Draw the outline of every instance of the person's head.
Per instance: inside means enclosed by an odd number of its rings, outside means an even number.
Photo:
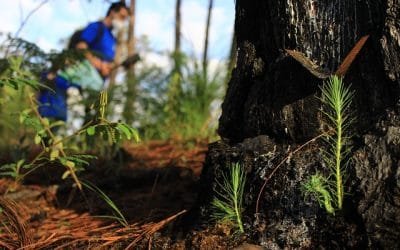
[[[121,28],[124,24],[125,21],[129,15],[129,10],[124,1],[118,1],[120,2],[115,2],[111,4],[106,14],[106,16],[105,20],[107,20],[110,26],[114,27],[115,28]]]

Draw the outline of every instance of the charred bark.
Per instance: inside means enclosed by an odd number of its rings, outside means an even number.
[[[294,49],[301,52],[308,58],[327,72],[334,72],[347,54],[362,36],[371,35],[369,40],[356,59],[345,78],[345,82],[351,84],[356,92],[355,108],[357,109],[358,122],[357,127],[361,132],[369,128],[386,107],[393,105],[398,99],[400,84],[398,61],[400,57],[398,22],[398,4],[393,1],[363,1],[351,0],[319,1],[313,0],[300,2],[275,0],[276,1],[237,1],[235,26],[238,46],[238,61],[233,73],[223,105],[223,111],[220,121],[219,133],[223,137],[235,142],[262,134],[267,134],[279,140],[304,141],[317,134],[320,127],[317,111],[319,107],[314,98],[321,80],[315,77],[296,61],[285,53],[285,49]]]
[[[245,229],[256,241],[269,249],[290,248],[310,248],[323,247],[363,249],[368,248],[399,248],[398,238],[400,234],[400,109],[399,105],[400,81],[399,59],[400,55],[400,2],[396,0],[340,0],[324,1],[312,0],[302,1],[288,0],[254,1],[236,0],[235,30],[237,45],[237,63],[232,75],[224,102],[218,132],[224,140],[210,145],[200,184],[199,206],[204,219],[210,215],[209,205],[214,195],[215,180],[221,178],[221,173],[227,171],[231,162],[240,162],[246,169],[248,182],[245,189]],[[331,217],[312,199],[305,199],[301,189],[302,185],[311,174],[324,169],[319,149],[321,145],[319,141],[314,141],[297,154],[291,154],[293,150],[322,132],[323,124],[320,118],[319,86],[324,82],[287,53],[286,49],[296,50],[327,74],[333,74],[359,39],[368,34],[369,39],[359,53],[343,80],[356,92],[353,104],[357,122],[354,126],[353,154],[345,185],[345,192],[349,193],[344,202],[344,209]],[[255,214],[258,193],[267,178],[266,189],[261,193],[259,214]],[[276,172],[273,170],[289,155]]]

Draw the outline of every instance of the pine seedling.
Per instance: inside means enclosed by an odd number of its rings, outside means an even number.
[[[330,170],[330,175],[327,179],[319,174],[314,175],[304,186],[307,193],[314,193],[320,204],[325,204],[327,212],[331,213],[335,212],[328,205],[328,200],[332,199],[335,206],[338,210],[342,209],[344,193],[343,182],[343,172],[345,172],[345,168],[348,163],[348,159],[351,148],[348,143],[351,136],[349,130],[354,121],[350,108],[354,93],[349,87],[344,86],[342,79],[334,74],[321,88],[322,95],[321,100],[324,105],[322,112],[327,117],[327,123],[330,132],[326,135],[325,140],[327,148],[322,150],[322,155],[325,166]],[[330,194],[326,195],[328,191]]]
[[[213,218],[221,222],[227,222],[231,223],[237,227],[242,234],[244,231],[242,220],[243,204],[242,204],[244,188],[246,180],[246,176],[240,164],[236,163],[231,167],[228,177],[226,174],[222,174],[222,182],[216,181],[217,185],[214,191],[216,192],[216,196],[212,202],[212,206],[214,210]]]

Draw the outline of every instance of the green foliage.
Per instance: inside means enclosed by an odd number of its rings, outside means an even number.
[[[31,87],[37,89],[42,85],[35,80],[35,76],[29,71],[22,68],[22,57],[9,57],[6,62],[6,68],[3,68],[0,77],[0,87],[8,86],[14,89],[18,90],[22,85],[26,85]]]
[[[2,72],[10,66],[7,60],[14,57],[16,58],[20,58],[21,62],[21,68],[28,71],[29,73],[37,76],[38,75],[45,70],[49,70],[55,72],[74,62],[83,58],[84,51],[80,50],[64,50],[60,52],[53,51],[49,53],[46,53],[42,50],[35,44],[20,38],[8,37],[0,49],[5,50],[5,58],[0,60],[0,72]]]
[[[139,142],[140,140],[138,131],[134,128],[126,123],[120,121],[114,122],[109,121],[106,117],[106,113],[108,102],[108,94],[106,91],[102,91],[100,94],[98,109],[98,114],[95,120],[88,124],[84,131],[90,138],[86,141],[92,149],[93,147],[104,156],[108,155],[104,151],[114,145],[120,145],[123,141],[127,140],[131,140],[135,142]],[[96,138],[103,139],[107,144],[102,144],[97,141],[91,140],[92,136],[96,136]],[[111,152],[111,158],[116,152]]]
[[[23,159],[15,163],[7,164],[0,166],[0,176],[9,176],[17,180],[20,178],[21,178],[21,170],[25,165],[24,166],[25,160]]]
[[[318,173],[312,175],[310,180],[306,183],[303,186],[303,190],[306,196],[307,195],[312,195],[316,198],[319,203],[321,207],[324,206],[327,212],[333,214],[335,210],[332,206],[332,202],[333,202],[331,194],[328,183],[329,181],[323,176]]]
[[[146,128],[146,138],[157,137],[164,139],[173,137],[185,140],[207,138],[211,137],[215,132],[215,127],[212,126],[211,121],[212,103],[221,96],[223,85],[221,70],[217,70],[213,76],[205,75],[203,70],[196,59],[181,55],[174,55],[173,61],[178,65],[170,73],[165,84],[161,86],[160,93],[155,99],[151,106],[156,111],[150,111],[153,118],[149,117],[142,123]],[[162,96],[163,91],[166,95]]]
[[[214,211],[213,216],[217,221],[233,223],[243,234],[244,230],[242,220],[243,205],[242,204],[244,188],[246,181],[246,175],[240,164],[236,163],[237,164],[232,165],[230,169],[229,175],[222,173],[222,183],[216,180],[216,187],[214,190],[217,194],[212,202],[212,206]]]
[[[318,174],[314,175],[309,182],[304,185],[308,193],[320,194],[316,196],[320,203],[325,204],[325,208],[329,213],[333,213],[333,209],[329,208],[326,204],[331,202],[331,197],[335,197],[334,204],[337,209],[342,209],[344,193],[343,180],[343,176],[346,166],[349,161],[349,155],[351,151],[349,144],[351,136],[350,129],[354,121],[354,118],[350,109],[352,100],[355,93],[351,91],[349,87],[344,86],[342,79],[336,76],[332,76],[321,88],[322,95],[321,100],[324,105],[322,112],[327,119],[327,123],[329,130],[325,138],[326,148],[322,150],[322,154],[325,165],[329,170],[330,174],[329,178],[325,178]]]
[[[126,219],[122,213],[116,205],[103,191],[93,184],[92,184],[88,182],[82,182],[83,186],[93,192],[97,194],[103,200],[104,200],[111,209],[113,214],[113,216],[100,216],[103,217],[113,219],[117,221],[122,225],[126,227],[129,225]]]
[[[28,132],[23,124],[18,122],[18,116],[22,119],[20,113],[23,115],[28,116],[26,112],[21,112],[30,108],[29,97],[33,91],[43,86],[37,81],[37,77],[30,72],[29,68],[26,68],[21,57],[13,57],[13,56],[6,59],[1,59],[0,78],[0,136],[2,139],[0,142],[0,146],[2,150],[15,144],[20,143],[18,139]]]
[[[99,109],[99,118],[94,122],[98,123],[79,129],[71,136],[63,137],[57,136],[51,131],[57,127],[66,125],[59,121],[50,121],[46,118],[41,117],[37,109],[37,104],[32,96],[30,96],[31,105],[31,109],[26,109],[21,112],[19,121],[26,126],[34,131],[34,143],[42,146],[42,150],[37,157],[27,164],[23,165],[27,160],[21,158],[17,163],[7,164],[0,168],[0,174],[9,176],[15,178],[16,181],[20,181],[27,174],[39,167],[45,162],[51,162],[56,161],[67,168],[62,177],[64,179],[71,176],[79,187],[80,183],[75,173],[84,170],[85,166],[89,166],[89,160],[95,159],[95,156],[83,154],[78,154],[68,149],[65,145],[69,140],[82,134],[87,134],[91,136],[99,135],[103,138],[107,138],[111,145],[118,143],[125,138],[129,140],[133,139],[139,141],[138,133],[135,129],[122,122],[114,123],[109,122],[105,117],[105,113],[107,102],[107,93],[102,91],[101,95]],[[21,173],[21,168],[30,169],[23,176]]]

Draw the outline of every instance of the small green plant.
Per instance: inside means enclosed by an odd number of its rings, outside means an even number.
[[[89,160],[96,158],[95,156],[85,154],[77,153],[66,145],[70,139],[77,137],[82,134],[87,134],[90,136],[97,134],[107,139],[111,145],[118,143],[125,139],[139,141],[138,132],[133,128],[124,123],[120,122],[113,123],[108,121],[105,117],[105,113],[107,102],[107,92],[102,92],[100,96],[99,112],[98,119],[90,122],[80,129],[71,135],[67,136],[61,136],[54,133],[54,128],[65,126],[64,122],[60,121],[52,121],[41,116],[38,110],[38,104],[33,94],[29,94],[30,107],[20,112],[19,121],[25,127],[30,130],[33,130],[34,134],[33,139],[34,143],[41,146],[41,150],[33,160],[29,161],[23,158],[18,160],[17,163],[7,164],[0,166],[0,175],[12,177],[16,183],[20,182],[24,177],[33,171],[49,162],[59,162],[67,169],[62,176],[63,180],[71,176],[78,188],[81,189],[81,184],[76,173],[80,171],[84,170],[85,166],[89,165]]]
[[[320,204],[322,206],[324,206],[327,212],[333,214],[335,210],[332,206],[332,198],[331,193],[327,184],[328,180],[323,176],[318,173],[317,173],[313,175],[312,175],[309,181],[303,185],[305,194],[308,195],[310,194],[314,196]]]
[[[242,204],[244,188],[246,180],[246,176],[244,171],[239,163],[235,163],[230,169],[229,175],[222,173],[222,183],[216,180],[216,188],[214,189],[216,196],[212,202],[212,206],[214,211],[213,216],[217,221],[224,222],[232,223],[238,228],[241,233],[245,232],[244,231],[242,220],[243,204]]]
[[[13,178],[18,182],[22,177],[21,169],[23,168],[25,161],[23,158],[15,163],[5,164],[0,166],[0,176],[9,176]]]
[[[329,130],[326,134],[325,140],[327,148],[322,150],[323,161],[328,168],[331,174],[328,178],[324,177],[318,173],[312,176],[311,179],[303,186],[307,194],[313,193],[321,205],[323,203],[328,213],[335,213],[331,204],[333,200],[336,209],[342,210],[344,193],[343,181],[343,177],[351,148],[348,144],[351,137],[349,130],[354,121],[350,107],[354,94],[349,87],[344,86],[342,78],[334,75],[323,85],[321,89],[322,95],[321,100],[325,108],[321,111],[326,117]]]
[[[107,138],[111,145],[117,143],[125,137],[129,140],[133,139],[137,142],[139,142],[139,135],[136,129],[133,128],[125,123],[121,122],[122,121],[116,122],[111,122],[106,119],[105,113],[107,108],[108,100],[108,95],[106,91],[102,91],[100,94],[99,109],[99,114],[96,120],[96,124],[89,126],[86,130],[87,134],[91,136],[96,134],[96,130],[102,135]]]
[[[103,200],[104,200],[111,209],[113,214],[113,216],[100,216],[100,217],[113,219],[117,221],[122,225],[126,227],[129,225],[126,219],[122,213],[116,205],[103,191],[93,184],[86,182],[82,181],[82,185],[86,188],[95,193]]]

